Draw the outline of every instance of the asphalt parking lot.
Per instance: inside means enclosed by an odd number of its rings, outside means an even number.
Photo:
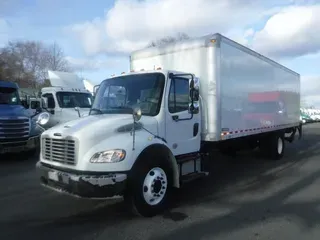
[[[35,173],[35,164],[37,159],[26,159],[22,156],[1,157],[0,166],[0,239],[6,240],[13,239],[94,239],[114,240],[119,239],[156,239],[160,240],[179,239],[213,239],[224,240],[235,239],[239,240],[260,239],[320,240],[320,124],[310,124],[303,127],[303,139],[287,145],[285,158],[278,162],[266,161],[256,153],[244,153],[238,156],[236,161],[217,155],[211,166],[211,173],[210,177],[189,184],[175,194],[175,202],[173,208],[162,215],[147,219],[134,217],[126,211],[122,202],[108,202],[77,199],[52,192],[41,187]]]

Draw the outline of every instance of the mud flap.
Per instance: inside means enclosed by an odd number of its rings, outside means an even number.
[[[299,135],[298,139],[300,140],[302,136],[302,124],[299,124],[299,126],[294,128],[293,129],[292,133],[289,137],[285,137],[285,141],[286,140],[291,143],[294,141],[296,132],[298,130]]]
[[[299,139],[298,137],[299,141],[302,137],[302,124],[300,123],[299,127],[297,127],[299,134]]]
[[[294,141],[295,136],[296,132],[296,128],[293,128],[293,130],[290,136],[289,137],[285,137],[284,139],[291,143]]]

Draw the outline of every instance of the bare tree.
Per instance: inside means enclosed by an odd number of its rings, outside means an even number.
[[[71,71],[71,68],[69,63],[65,58],[64,52],[63,51],[61,47],[55,42],[47,48],[47,58],[46,60],[47,68],[54,71],[63,71],[67,72]]]
[[[16,41],[14,42],[9,42],[8,45],[0,50],[0,77],[4,79],[8,79],[16,82],[24,87],[30,87],[35,88],[44,85],[48,85],[47,76],[47,70],[66,71],[70,71],[69,63],[65,58],[62,50],[57,43],[48,46],[39,41]]]
[[[175,36],[169,36],[155,40],[151,42],[146,46],[148,47],[152,47],[164,45],[166,44],[180,41],[190,39],[190,38],[186,33],[182,33],[180,32]]]
[[[23,87],[31,87],[35,84],[34,79],[35,78],[31,71],[23,64],[26,62],[22,57],[23,50],[21,54],[18,52],[12,44],[13,43],[9,43],[7,47],[1,50],[0,55],[1,79],[14,81],[20,85],[23,85]]]

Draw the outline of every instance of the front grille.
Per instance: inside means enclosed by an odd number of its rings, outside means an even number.
[[[44,159],[47,160],[61,163],[70,165],[74,165],[76,160],[75,153],[75,142],[74,140],[64,139],[55,139],[46,137],[42,139],[42,154]]]
[[[20,142],[29,137],[30,127],[30,120],[29,118],[9,119],[1,119],[0,117],[0,142],[8,142],[12,143],[15,142]]]

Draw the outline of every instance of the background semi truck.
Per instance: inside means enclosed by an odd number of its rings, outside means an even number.
[[[276,160],[283,156],[285,148],[285,140],[292,142],[297,129],[301,135],[300,114],[300,76],[293,71],[219,34],[215,34],[199,38],[138,51],[133,53],[130,58],[131,72],[107,79],[100,84],[89,116],[54,127],[42,133],[40,161],[37,163],[41,184],[54,190],[80,197],[103,198],[122,196],[135,212],[143,216],[152,216],[164,210],[170,200],[171,189],[197,178],[207,176],[206,161],[215,161],[216,155],[211,151],[216,148],[235,152],[239,150],[259,147],[267,158]],[[267,101],[260,101],[271,92],[280,92]]]
[[[90,109],[93,102],[93,96],[91,92],[86,89],[85,85],[91,84],[87,81],[82,81],[76,74],[67,72],[53,71],[48,71],[49,80],[50,80],[51,87],[46,87],[41,89],[40,95],[42,100],[42,106],[46,111],[42,114],[43,120],[41,126],[45,129],[47,129],[58,124],[70,121],[78,118],[84,116],[88,115]]]
[[[27,102],[22,103],[18,91],[19,88],[17,84],[12,82],[6,81],[0,81],[0,154],[6,153],[21,152],[36,153],[39,146],[39,137],[42,132],[42,130],[37,124],[39,109],[35,109],[35,112],[29,109]]]

